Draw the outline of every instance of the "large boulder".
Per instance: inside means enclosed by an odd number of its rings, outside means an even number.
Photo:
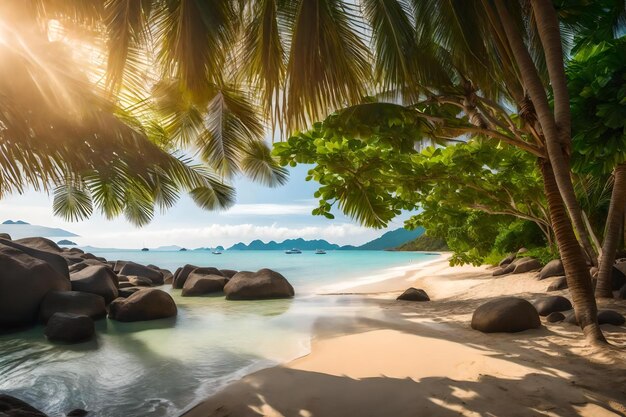
[[[163,275],[163,283],[166,284],[172,284],[173,282],[174,276],[172,272],[170,270],[166,269],[160,269],[160,271]]]
[[[260,299],[283,298],[289,298],[293,297],[295,293],[293,288],[286,278],[279,273],[270,269],[262,269],[256,272],[242,271],[234,275],[227,283],[224,288],[226,299],[231,300],[247,300]]]
[[[0,416],[5,417],[47,417],[47,415],[31,406],[27,403],[14,397],[0,393]]]
[[[599,311],[597,316],[599,325],[606,324],[610,324],[618,326],[623,325],[626,321],[623,315],[613,310],[608,310],[604,309]],[[565,322],[572,324],[579,325],[573,309],[565,313]]]
[[[411,287],[403,292],[400,296],[397,297],[397,300],[414,301],[430,301],[430,299],[426,292],[422,289],[418,289]]]
[[[516,255],[514,252],[503,259],[499,262],[498,266],[503,267],[507,266],[508,265],[515,260],[516,256]]]
[[[150,287],[154,285],[153,281],[146,277],[140,276],[134,276],[130,275],[132,276],[127,276],[128,281],[127,282],[134,286],[146,287]]]
[[[51,251],[44,250],[19,243],[18,241],[13,241],[2,239],[0,239],[0,245],[8,246],[19,250],[35,258],[39,259],[48,264],[57,271],[57,273],[65,277],[69,277],[68,265],[65,259],[60,255]],[[32,240],[32,244],[39,241]],[[31,241],[23,238],[30,243]],[[49,241],[53,244],[55,242]]]
[[[71,291],[50,291],[44,298],[40,306],[39,317],[43,323],[47,323],[51,316],[56,313],[70,313],[88,316],[93,319],[98,319],[106,316],[106,310],[105,301],[102,296],[90,293]]]
[[[614,265],[612,269],[611,280],[611,286],[613,291],[619,290],[622,286],[626,285],[626,263],[622,262],[623,263],[618,263]]]
[[[188,275],[188,277],[183,287],[181,295],[184,296],[198,296],[218,292],[222,292],[228,280],[228,279],[220,275],[199,273],[195,271]]]
[[[136,292],[126,298],[119,298],[112,302],[109,307],[109,318],[119,321],[126,322],[143,321],[166,318],[176,316],[177,312],[177,308],[175,302],[169,294],[163,291],[156,289],[143,289]]]
[[[0,239],[12,240],[11,236],[9,235],[11,234],[5,233],[0,233]]]
[[[536,300],[532,303],[537,310],[540,316],[547,316],[554,312],[558,312],[567,311],[573,308],[571,302],[567,298],[560,296],[546,296]]]
[[[619,299],[626,300],[626,285],[624,285],[619,291],[617,295],[618,300]]]
[[[68,343],[77,343],[85,341],[93,337],[95,330],[94,322],[89,316],[69,313],[55,313],[49,319],[45,328],[45,334],[49,341]]]
[[[84,259],[77,263],[71,264],[69,267],[69,271],[70,273],[77,272],[89,266],[96,265],[101,265],[110,266],[107,264],[103,263],[98,260],[94,259]]]
[[[117,260],[114,264],[113,270],[117,275],[123,267],[128,261],[121,260]]]
[[[61,291],[68,291],[71,287],[69,278],[44,261],[15,248],[0,244],[0,327],[16,326],[34,323],[37,319],[40,304],[48,292],[56,290]]]
[[[220,269],[221,274],[227,278],[231,278],[238,273],[238,271],[229,269]]]
[[[183,288],[185,282],[189,274],[194,270],[199,267],[192,265],[188,264],[183,266],[174,277],[172,286],[176,289],[180,289]]]
[[[568,288],[567,280],[565,276],[564,276],[556,278],[552,283],[551,283],[547,289],[548,292],[563,290]]]
[[[540,261],[534,258],[523,258],[516,264],[512,274],[518,274],[528,272],[539,269],[542,266]]]
[[[96,294],[102,296],[107,304],[114,300],[118,296],[117,281],[117,277],[113,271],[108,266],[102,265],[91,265],[79,271],[75,272],[70,275],[72,290]]]
[[[504,297],[489,301],[483,304],[476,309],[473,314],[471,323],[471,327],[476,330],[486,333],[503,332],[512,333],[540,327],[541,324],[538,312],[533,305],[524,299],[513,297]]]
[[[163,274],[158,270],[142,265],[132,262],[127,262],[121,269],[118,274],[129,276],[135,276],[144,277],[152,281],[153,285],[163,285]]]
[[[564,268],[561,259],[556,259],[551,261],[542,268],[539,274],[539,279],[542,280],[551,277],[557,276],[561,276],[565,275]]]
[[[15,240],[15,242],[29,247],[41,250],[60,254],[64,252],[62,248],[58,246],[55,242],[49,239],[41,237],[29,237]]]
[[[556,323],[565,320],[565,315],[561,312],[553,312],[546,316],[546,321],[550,323]]]

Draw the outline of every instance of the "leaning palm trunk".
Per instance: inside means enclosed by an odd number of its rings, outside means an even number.
[[[613,298],[611,276],[616,252],[620,239],[621,229],[623,225],[624,215],[624,205],[626,201],[626,164],[619,164],[614,171],[614,181],[612,195],[608,214],[606,231],[603,244],[597,283],[595,293],[597,297],[606,298]]]
[[[590,274],[585,261],[581,254],[581,250],[565,210],[565,206],[558,187],[550,161],[542,160],[540,164],[551,219],[565,273],[577,320],[587,339],[593,344],[607,343],[597,322],[597,307],[593,292]]]

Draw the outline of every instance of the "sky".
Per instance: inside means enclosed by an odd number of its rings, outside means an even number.
[[[311,215],[311,210],[318,205],[313,195],[318,187],[318,183],[305,181],[308,166],[301,165],[290,169],[290,180],[286,185],[276,188],[269,188],[242,178],[236,179],[237,203],[227,211],[211,212],[198,208],[189,197],[183,195],[176,205],[165,213],[158,213],[149,225],[139,228],[129,223],[122,217],[110,221],[96,213],[89,220],[78,222],[67,222],[52,213],[52,197],[44,193],[31,191],[21,195],[12,195],[0,201],[0,222],[7,220],[22,220],[32,224],[61,228],[79,235],[71,240],[79,244],[107,248],[134,248],[176,245],[188,248],[223,246],[227,247],[239,242],[248,243],[255,239],[280,241],[291,238],[324,239],[332,243],[359,245],[380,236],[385,230],[367,229],[335,210],[336,219],[332,220]],[[391,230],[400,227],[409,215],[405,214],[396,219],[387,229]]]

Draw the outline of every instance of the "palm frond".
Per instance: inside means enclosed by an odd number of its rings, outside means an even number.
[[[54,192],[53,209],[54,214],[61,217],[67,221],[78,221],[90,217],[93,211],[93,206],[89,193],[83,188],[71,183],[66,183],[55,188]]]
[[[281,166],[272,156],[270,148],[263,141],[256,141],[250,143],[247,148],[241,161],[241,167],[244,174],[254,181],[270,187],[275,187],[286,183],[289,176],[287,169]]]

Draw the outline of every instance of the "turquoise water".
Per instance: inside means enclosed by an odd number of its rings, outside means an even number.
[[[180,290],[172,290],[169,285],[162,288],[172,294],[179,308],[177,318],[135,323],[120,323],[106,319],[96,322],[98,336],[90,342],[70,346],[54,345],[46,341],[41,326],[10,334],[0,334],[0,391],[22,398],[51,415],[61,415],[75,408],[83,408],[98,416],[175,416],[231,381],[255,370],[293,359],[308,352],[312,325],[319,317],[372,316],[379,312],[364,307],[357,297],[315,295],[321,291],[373,279],[379,279],[398,272],[402,267],[433,260],[435,256],[403,252],[337,251],[322,255],[305,252],[300,255],[288,255],[275,251],[240,251],[214,255],[209,252],[167,252],[110,251],[93,253],[111,260],[120,259],[153,264],[173,270],[184,264],[243,270],[256,270],[266,266],[279,271],[291,282],[297,292],[294,300],[227,301],[221,296],[186,298],[180,297]]]

